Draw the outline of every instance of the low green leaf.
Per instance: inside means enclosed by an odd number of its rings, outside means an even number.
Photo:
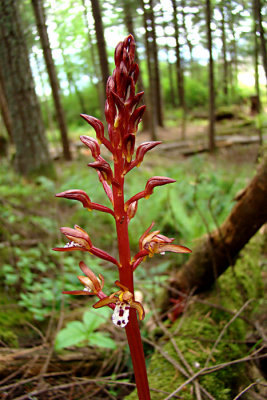
[[[92,333],[88,339],[89,339],[89,344],[93,346],[104,347],[104,348],[115,349],[116,347],[116,342],[112,339],[104,334],[105,333],[97,332],[96,333]]]

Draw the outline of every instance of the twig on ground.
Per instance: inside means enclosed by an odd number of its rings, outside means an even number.
[[[260,385],[266,387],[267,387],[267,384],[262,383],[258,381],[254,382],[249,385],[238,394],[233,400],[237,400],[238,399],[245,393],[249,390],[256,385]]]
[[[239,310],[239,311],[235,313],[235,314],[228,323],[224,326],[219,335],[213,346],[205,363],[204,367],[207,367],[209,363],[213,353],[214,352],[222,337],[225,333],[228,328],[239,316],[244,310],[254,299],[251,299],[247,300]]]
[[[30,396],[32,397],[45,393],[49,392],[64,389],[62,390],[67,389],[73,386],[86,385],[90,383],[103,382],[104,382],[108,384],[112,384],[130,386],[135,388],[137,386],[133,383],[125,382],[121,382],[113,380],[108,377],[106,377],[101,378],[81,380],[65,384],[48,387],[40,390],[36,390],[28,393],[26,394],[13,399],[14,400],[28,400]],[[155,392],[164,394],[168,394],[167,392],[162,390],[151,388],[150,389],[150,390]],[[175,394],[171,397],[174,398],[181,399],[181,397]]]

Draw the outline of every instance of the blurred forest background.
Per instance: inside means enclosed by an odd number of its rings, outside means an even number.
[[[113,55],[116,44],[131,32],[136,40],[136,60],[140,68],[138,91],[144,91],[144,103],[147,107],[137,138],[138,144],[150,140],[160,140],[164,143],[149,154],[140,169],[127,178],[127,197],[143,189],[146,181],[152,175],[168,176],[177,180],[176,184],[156,190],[155,198],[143,203],[130,227],[131,249],[137,249],[139,238],[153,220],[162,233],[195,250],[191,257],[170,255],[147,261],[136,273],[136,284],[147,310],[147,316],[142,326],[152,399],[263,399],[267,397],[266,380],[267,313],[266,298],[267,209],[266,205],[267,183],[266,141],[267,135],[267,51],[266,47],[267,5],[261,0],[30,0],[0,0],[0,263],[0,398],[9,400],[36,399],[136,399],[129,353],[123,331],[110,325],[110,310],[94,312],[83,299],[61,294],[62,290],[80,290],[78,279],[80,255],[75,252],[64,256],[49,249],[63,243],[58,227],[77,224],[86,229],[98,246],[116,255],[116,237],[110,216],[87,212],[77,205],[54,197],[55,193],[74,188],[85,190],[93,201],[105,204],[105,195],[94,172],[86,167],[92,156],[79,142],[79,135],[96,135],[78,114],[89,114],[104,121],[105,84],[114,67]],[[107,290],[114,291],[113,283],[118,277],[109,264],[87,255],[87,263],[96,274],[105,272]]]

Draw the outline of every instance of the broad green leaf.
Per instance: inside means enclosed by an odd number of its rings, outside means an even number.
[[[89,344],[93,346],[103,347],[106,348],[115,349],[116,347],[116,342],[112,339],[104,334],[105,333],[97,332],[96,333],[92,333],[88,339],[89,339]]]
[[[88,332],[92,332],[95,330],[102,324],[106,321],[110,314],[108,308],[103,308],[96,311],[91,310],[84,313],[83,318],[84,323]]]
[[[77,345],[82,342],[88,339],[87,338],[86,332],[82,331],[79,329],[75,329],[75,327],[67,327],[59,332],[56,338],[55,343],[55,348],[57,351],[64,348],[71,346]]]

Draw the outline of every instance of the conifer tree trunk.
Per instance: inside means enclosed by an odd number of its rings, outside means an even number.
[[[211,21],[211,7],[210,0],[206,0],[206,17],[207,35],[207,39],[209,55],[209,148],[210,152],[215,152],[215,100],[214,77],[213,57],[212,44]]]
[[[123,0],[122,4],[124,11],[124,20],[127,31],[128,34],[132,34],[134,38],[136,38],[133,19],[133,14],[132,7],[136,5],[136,3],[130,2],[126,2]],[[144,86],[141,67],[140,64],[140,60],[138,54],[138,50],[136,47],[135,54],[135,60],[136,62],[139,66],[139,75],[137,83],[138,91],[140,92],[144,91]],[[142,121],[144,131],[149,129],[149,110],[146,110],[143,116]],[[144,104],[146,104],[145,97],[146,99],[145,94],[142,100]]]
[[[267,209],[266,205],[267,191],[267,157],[266,155],[259,167],[256,175],[238,197],[235,205],[227,218],[220,227],[199,241],[190,258],[175,274],[172,278],[171,287],[178,289],[188,291],[192,290],[201,291],[209,288],[214,282],[230,265],[234,265],[237,256],[245,245],[267,220]]]
[[[42,0],[31,0],[35,16],[38,31],[43,51],[45,61],[52,91],[53,100],[55,105],[56,115],[59,127],[63,149],[64,158],[67,160],[71,160],[71,155],[70,150],[66,123],[63,109],[60,96],[60,91],[58,79],[50,45],[47,29],[45,22],[45,14]]]
[[[66,55],[64,51],[62,43],[59,43],[59,48],[60,48],[63,60],[64,70],[67,77],[69,88],[70,93],[72,88],[73,88],[79,103],[80,109],[80,113],[85,113],[86,111],[85,103],[83,97],[83,96],[78,87],[72,73],[69,68],[69,59]]]
[[[176,75],[177,79],[178,97],[179,106],[182,110],[182,139],[185,139],[186,127],[186,106],[184,88],[184,75],[182,61],[181,57],[180,38],[179,26],[178,22],[177,11],[177,5],[176,0],[172,0],[173,16],[173,22],[175,33],[175,40],[176,46],[175,44],[176,64]]]
[[[159,63],[158,56],[158,48],[156,38],[156,33],[154,13],[154,4],[153,0],[149,0],[148,19],[147,21],[150,21],[151,34],[152,44],[151,51],[152,49],[154,76],[154,81],[156,92],[156,107],[157,113],[156,113],[158,125],[162,127],[164,126],[163,117],[163,106],[161,90],[160,77]]]
[[[97,79],[97,83],[93,82],[97,92],[101,117],[103,121],[105,117],[104,115],[105,101],[106,95],[105,90],[105,86],[103,89],[103,83],[99,81],[101,81],[101,75],[99,72],[99,68],[97,60],[97,57],[91,35],[88,17],[88,10],[86,5],[85,0],[82,0],[84,23],[86,30],[88,41],[88,47],[89,51],[88,56],[88,65],[91,61],[93,68],[93,75],[95,75]]]
[[[181,5],[182,9],[181,14],[182,12],[182,25],[184,32],[186,41],[190,54],[190,62],[192,65],[193,61],[193,45],[191,41],[189,40],[188,31],[186,24],[186,17],[185,10],[184,10],[186,6],[186,2],[185,0],[181,0]]]
[[[221,23],[221,33],[222,47],[223,67],[223,91],[227,101],[228,99],[228,68],[226,50],[226,43],[225,24],[225,15],[224,4],[224,0],[222,0],[220,4],[220,10],[222,18]]]
[[[185,103],[184,96],[184,81],[182,65],[181,60],[180,38],[180,34],[179,29],[177,14],[177,7],[176,0],[172,0],[173,14],[173,22],[175,33],[175,40],[176,44],[175,48],[176,60],[176,72],[177,78],[178,92],[179,106],[183,108]]]
[[[253,23],[254,47],[254,71],[255,83],[256,101],[258,104],[258,113],[262,112],[261,111],[261,97],[260,93],[259,76],[259,49],[257,31],[258,31],[257,26],[258,28],[257,17],[257,10],[256,1],[254,0],[252,5],[253,7],[253,13],[254,19]],[[259,142],[261,146],[263,143],[263,139],[262,128],[260,124],[257,127],[257,129],[259,137]]]
[[[166,40],[164,47],[166,54],[166,58],[168,74],[169,87],[172,107],[174,108],[177,106],[176,101],[175,87],[174,83],[173,74],[173,64],[170,62],[169,53],[170,48],[168,44],[168,40]],[[164,36],[164,38],[168,39],[168,35],[166,33],[166,29],[168,26],[168,22],[165,22],[165,16],[163,11],[161,8],[161,12],[160,15],[163,21],[162,25]]]
[[[19,1],[11,0],[1,0],[0,5],[1,24],[0,25],[0,67],[5,88],[6,98],[11,119],[13,140],[16,148],[15,161],[16,170],[23,175],[27,175],[33,173],[52,174],[53,168],[48,151],[48,145],[45,136],[45,131],[38,99],[35,92],[34,83],[29,61],[29,56],[25,38],[22,28],[21,18],[19,12]]]
[[[148,16],[146,8],[145,10],[145,5],[143,0],[141,0],[143,11],[143,19],[145,31],[145,38],[146,56],[147,66],[149,81],[149,108],[150,132],[151,140],[157,140],[157,133],[156,112],[156,104],[155,102],[156,94],[154,78],[152,60],[151,42],[149,41],[148,22]]]
[[[92,11],[93,15],[96,35],[97,41],[98,52],[99,56],[100,64],[102,79],[104,95],[104,99],[106,96],[106,83],[109,76],[109,68],[106,48],[106,44],[104,35],[104,31],[101,12],[100,5],[98,0],[91,0]]]
[[[262,55],[263,65],[265,73],[266,81],[266,86],[267,84],[267,54],[266,45],[265,34],[263,25],[262,20],[262,9],[261,0],[253,0],[254,2],[255,12],[257,16],[259,29],[261,46],[261,51]]]
[[[4,83],[1,71],[0,69],[0,109],[4,124],[9,137],[10,142],[12,143],[13,141],[13,137],[14,133],[12,133],[13,129],[12,125],[11,116],[8,107],[7,99],[6,98],[6,94],[4,86]]]

